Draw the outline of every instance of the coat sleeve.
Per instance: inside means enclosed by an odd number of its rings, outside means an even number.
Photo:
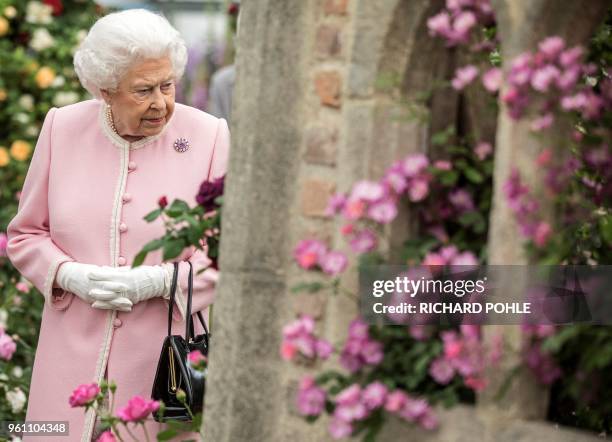
[[[178,284],[173,314],[174,320],[185,319],[185,315],[187,299],[189,267],[187,261],[191,261],[193,268],[193,278],[192,313],[203,310],[213,303],[215,296],[215,287],[219,275],[217,270],[209,267],[211,261],[206,252],[206,246],[202,250],[192,246],[190,255],[186,259],[179,263],[178,278]],[[219,122],[211,161],[209,168],[207,179],[212,180],[220,177],[226,174],[230,147],[230,134],[226,120],[221,118]]]
[[[31,282],[43,295],[47,303],[57,310],[63,310],[67,308],[74,295],[53,286],[58,268],[63,262],[75,261],[58,247],[53,241],[50,235],[48,197],[49,173],[51,153],[51,139],[52,129],[56,108],[51,108],[46,116],[32,157],[19,200],[18,211],[7,227],[7,255],[12,263],[23,276]]]

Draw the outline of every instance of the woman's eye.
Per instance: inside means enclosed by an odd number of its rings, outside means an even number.
[[[162,85],[162,88],[166,89],[170,88],[173,84],[170,82],[168,83],[166,83]]]

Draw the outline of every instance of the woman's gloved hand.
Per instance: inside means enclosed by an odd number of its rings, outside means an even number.
[[[134,304],[156,297],[169,298],[170,287],[173,268],[172,263],[152,266],[143,265],[133,268],[128,266],[116,267],[103,266],[89,273],[89,279],[93,282],[103,284],[114,283],[122,285],[121,296],[127,298]],[[104,301],[97,301],[93,306],[105,306]]]
[[[113,281],[97,281],[89,278],[90,273],[101,268],[100,266],[75,262],[65,262],[60,265],[56,277],[56,282],[59,287],[78,296],[86,302],[96,308],[115,309],[123,311],[131,311],[132,306],[132,302],[120,294],[126,290],[126,285],[119,282]],[[102,302],[102,305],[93,305],[97,302]]]

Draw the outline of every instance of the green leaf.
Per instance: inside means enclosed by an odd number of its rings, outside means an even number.
[[[163,251],[163,260],[166,261],[175,258],[180,255],[184,248],[185,248],[185,244],[182,238],[173,238],[164,242]]]
[[[170,206],[166,209],[166,213],[169,217],[173,218],[177,218],[186,212],[190,211],[188,204],[184,201],[179,199],[175,199]]]
[[[477,184],[484,182],[484,178],[480,172],[474,168],[469,166],[464,169],[464,173],[467,179]]]
[[[608,215],[603,217],[599,220],[599,227],[601,234],[602,238],[610,245],[612,245],[612,215]]]
[[[144,261],[148,253],[149,252],[147,252],[143,250],[138,253],[134,259],[132,264],[132,268],[136,267],[142,264]]]
[[[163,209],[159,208],[155,210],[154,210],[146,215],[144,218],[145,221],[150,222],[151,222],[158,218],[162,212],[162,210]]]
[[[176,430],[169,429],[159,432],[157,435],[157,440],[159,441],[163,441],[170,440],[179,434]]]
[[[459,176],[458,172],[453,170],[454,171],[450,171],[446,172],[440,176],[440,181],[444,186],[448,186],[451,187],[455,185],[459,177]]]

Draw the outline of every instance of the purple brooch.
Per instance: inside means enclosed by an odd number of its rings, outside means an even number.
[[[186,151],[189,147],[189,143],[186,139],[181,137],[174,141],[174,148],[176,151],[181,153]]]

